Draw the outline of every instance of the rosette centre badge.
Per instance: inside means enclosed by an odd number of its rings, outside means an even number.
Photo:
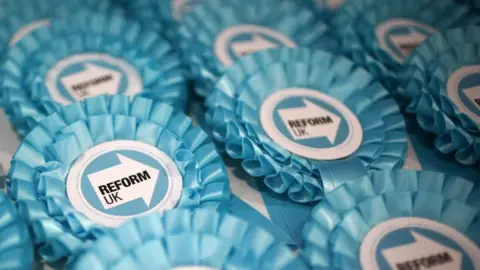
[[[236,59],[254,52],[269,49],[280,47],[294,47],[297,45],[290,38],[279,32],[263,26],[255,25],[239,25],[227,29],[220,33],[215,42],[215,53],[218,60],[227,67],[232,65]]]
[[[77,209],[92,220],[107,226],[115,226],[131,218],[155,211],[173,208],[177,203],[180,197],[182,188],[182,177],[173,160],[157,148],[144,143],[132,141],[114,141],[98,145],[89,150],[75,162],[67,178],[67,192],[69,198]]]
[[[133,96],[142,90],[142,82],[140,77],[136,70],[132,65],[125,61],[106,54],[96,53],[85,53],[71,56],[62,60],[49,70],[47,76],[46,85],[52,98],[57,102],[64,105],[91,97],[104,94],[121,94]]]
[[[376,28],[377,39],[381,47],[388,52],[390,56],[400,63],[404,62],[415,48],[422,43],[432,34],[437,32],[437,30],[430,26],[416,21],[405,19],[391,19],[379,24]]]
[[[360,259],[364,269],[447,269],[451,270],[478,269],[480,258],[478,257],[479,251],[475,243],[465,236],[452,228],[448,226],[431,220],[420,218],[412,218],[408,217],[389,220],[379,224],[368,233],[361,245],[360,250]]]
[[[358,149],[362,141],[362,127],[356,116],[341,102],[323,93],[314,90],[306,89],[291,88],[278,91],[268,97],[262,105],[260,115],[263,128],[272,139],[281,146],[298,155],[317,160],[335,160],[349,156]]]
[[[471,65],[469,66],[465,66],[455,71],[448,80],[447,87],[448,95],[460,111],[468,115],[473,119],[480,123],[480,65]]]

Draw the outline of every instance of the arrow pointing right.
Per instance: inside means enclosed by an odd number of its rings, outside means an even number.
[[[462,266],[462,254],[455,250],[440,244],[414,231],[409,231],[415,240],[414,243],[404,245],[387,249],[381,251],[383,255],[392,269],[424,269],[432,268],[436,270],[460,270]],[[409,267],[413,265],[418,268],[402,268],[402,266]]]
[[[92,173],[87,176],[94,188],[95,192],[105,209],[109,209],[121,205],[139,198],[142,198],[149,208],[158,178],[159,170],[136,161],[120,154],[116,154],[121,163],[119,164],[94,173]],[[108,195],[113,194],[122,199],[111,203],[107,203],[113,199]],[[144,177],[139,177],[140,173]],[[108,193],[104,191],[108,189]]]
[[[341,121],[341,118],[337,115],[330,112],[321,107],[320,107],[306,99],[303,99],[305,106],[303,107],[288,109],[280,109],[278,112],[288,130],[289,130],[292,136],[295,140],[325,137],[333,144],[335,141]]]

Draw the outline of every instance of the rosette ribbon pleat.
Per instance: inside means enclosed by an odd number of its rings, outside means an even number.
[[[105,232],[105,227],[92,221],[71,202],[66,190],[67,180],[72,165],[87,151],[101,144],[119,141],[130,141],[147,145],[161,151],[173,161],[181,176],[182,188],[178,201],[166,208],[190,208],[205,207],[225,211],[230,197],[229,183],[225,165],[208,136],[201,128],[192,125],[192,120],[169,105],[140,97],[130,101],[128,95],[96,96],[64,107],[57,112],[43,119],[25,138],[14,155],[9,173],[8,194],[17,204],[20,210],[20,216],[26,220],[30,227],[41,258],[48,262],[56,261],[65,258],[92,240],[96,239]]]
[[[218,82],[214,92],[206,100],[206,120],[212,126],[214,138],[221,147],[231,157],[242,161],[242,166],[250,175],[263,178],[263,182],[276,193],[287,193],[289,198],[297,202],[306,202],[317,201],[323,198],[324,193],[332,190],[343,182],[356,179],[364,175],[366,169],[378,170],[401,168],[406,152],[406,134],[404,120],[396,103],[388,94],[387,90],[367,72],[347,59],[318,50],[281,48],[254,53],[243,58],[232,66]],[[262,103],[271,95],[293,87],[311,89],[332,97],[344,104],[357,117],[362,129],[363,138],[357,150],[345,158],[334,160],[321,160],[295,154],[283,147],[266,133],[265,126],[261,123],[260,114]]]

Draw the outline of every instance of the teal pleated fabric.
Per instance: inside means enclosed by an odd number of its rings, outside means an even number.
[[[0,190],[0,270],[32,269],[34,261],[33,248],[33,243],[28,231],[27,225],[22,220],[18,213],[17,209],[9,197],[8,197]]]
[[[397,92],[410,102],[406,112],[414,114],[418,123],[422,129],[435,135],[435,147],[444,154],[452,154],[459,163],[467,165],[477,165],[480,158],[480,138],[478,134],[480,130],[480,113],[475,92],[480,72],[480,26],[471,26],[466,28],[456,28],[432,36],[416,49],[407,61],[403,70],[400,74],[400,86]]]
[[[335,56],[325,51],[294,48],[281,48],[254,53],[244,57],[232,66],[218,82],[214,92],[208,97],[205,103],[207,108],[206,120],[212,127],[214,137],[219,145],[230,157],[242,161],[242,166],[250,175],[262,178],[267,187],[278,193],[286,193],[291,200],[304,203],[321,200],[325,192],[330,191],[345,181],[355,180],[362,177],[367,169],[379,170],[401,168],[406,152],[406,134],[404,121],[396,102],[388,95],[388,91],[366,71],[344,57]],[[261,111],[271,96],[281,94],[292,88],[309,89],[314,92],[327,95],[340,102],[337,107],[346,106],[359,121],[361,138],[356,149],[345,156],[333,158],[331,153],[320,157],[321,153],[341,143],[327,143],[317,148],[305,144],[300,140],[295,140],[286,133],[287,141],[273,138],[268,125],[263,122]],[[299,112],[297,118],[314,117],[318,109],[314,108],[306,112]],[[306,148],[319,150],[314,154],[306,156],[293,150]],[[319,140],[330,135],[320,130]],[[285,123],[275,122],[279,130]],[[298,147],[289,147],[289,142],[295,142]],[[277,110],[271,113],[276,120]],[[354,134],[357,129],[351,128],[350,134]],[[311,105],[316,100],[307,98]],[[299,92],[293,89],[292,96]],[[321,110],[320,117],[326,113]]]
[[[102,235],[107,227],[116,226],[132,217],[173,208],[209,208],[227,212],[230,192],[226,168],[209,137],[201,128],[192,125],[192,120],[169,105],[140,97],[130,101],[128,96],[115,95],[111,96],[98,96],[68,105],[41,121],[24,139],[13,158],[7,184],[8,194],[18,205],[21,217],[27,221],[33,234],[33,239],[43,260],[53,262],[63,259],[86,244]]]
[[[279,242],[267,232],[233,216],[208,210],[180,210],[166,211],[162,214],[153,214],[132,220],[118,228],[110,231],[104,236],[71,258],[68,264],[67,269],[184,269],[265,269],[294,270],[309,269],[305,261],[283,243]]]
[[[427,258],[435,259],[436,252],[449,251],[451,255],[462,252],[463,256],[459,269],[472,269],[480,264],[479,256],[480,230],[479,208],[470,202],[475,195],[473,182],[435,172],[398,170],[374,172],[360,181],[347,183],[331,192],[313,209],[311,218],[307,223],[303,231],[304,253],[314,269],[382,269],[397,266],[391,262],[397,262],[406,267],[414,264],[414,259]],[[423,241],[425,246],[415,246],[415,241]],[[400,248],[404,247],[414,251],[410,253]],[[397,260],[402,253],[407,255]],[[424,263],[419,265],[427,267]],[[440,246],[441,250],[436,249]]]
[[[2,83],[3,105],[10,121],[22,136],[35,127],[37,122],[46,116],[57,111],[62,106],[92,96],[104,94],[122,94],[132,96],[137,95],[168,103],[179,109],[185,109],[188,98],[188,89],[183,66],[177,54],[166,38],[156,33],[142,29],[140,24],[126,19],[116,14],[93,14],[89,12],[78,11],[67,18],[59,18],[51,21],[49,27],[44,27],[30,33],[10,49],[2,69],[5,78]]]

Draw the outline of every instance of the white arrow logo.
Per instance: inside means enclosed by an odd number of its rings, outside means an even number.
[[[328,111],[305,99],[303,99],[305,106],[300,108],[286,109],[280,109],[278,112],[284,123],[295,140],[318,138],[323,137],[327,137],[330,143],[334,144],[341,121],[340,117]]]
[[[462,266],[462,254],[455,250],[442,245],[418,233],[411,231],[411,233],[415,240],[414,243],[404,245],[388,249],[382,250],[383,255],[392,269],[424,269],[431,268],[437,270],[460,270]]]
[[[475,104],[480,107],[480,86],[477,86],[473,87],[465,89],[464,90],[465,95]]]
[[[66,76],[61,79],[63,85],[76,99],[81,100],[91,96],[94,96],[104,94],[113,94],[118,93],[121,76],[122,76],[120,72],[102,67],[91,63],[86,63],[83,71]]]
[[[142,198],[147,206],[150,206],[153,195],[154,189],[158,180],[159,170],[133,160],[120,154],[116,154],[120,161],[120,164],[88,175],[90,182],[94,188],[95,192],[105,209],[109,209],[137,199]]]
[[[254,52],[267,49],[277,48],[279,46],[278,45],[274,43],[267,40],[260,35],[258,34],[253,34],[253,38],[251,40],[247,41],[241,41],[235,42],[231,45],[233,50],[237,56],[243,56],[251,53]]]
[[[408,57],[415,48],[420,44],[424,42],[424,40],[428,37],[424,34],[419,32],[412,28],[409,28],[409,33],[405,34],[401,34],[391,35],[390,39],[395,46],[402,51],[404,57]]]

